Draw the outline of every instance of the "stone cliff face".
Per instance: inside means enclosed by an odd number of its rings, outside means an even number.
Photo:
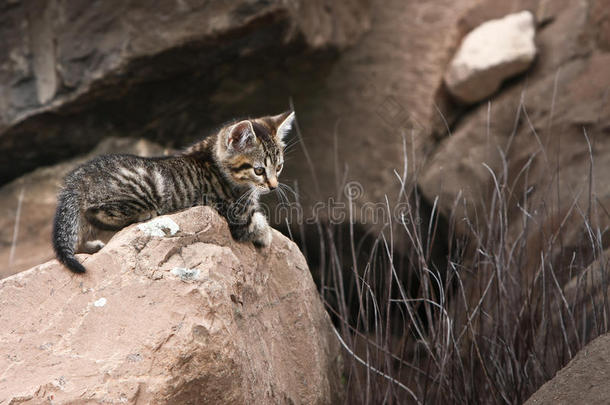
[[[536,223],[535,230],[529,232],[527,258],[523,266],[525,282],[533,279],[540,253],[545,248],[546,235],[559,234],[565,249],[551,251],[551,260],[557,265],[570,263],[573,252],[578,252],[579,266],[586,267],[595,255],[586,237],[588,232],[583,222],[583,214],[594,229],[607,229],[609,225],[610,184],[606,174],[610,166],[610,105],[607,101],[610,76],[605,66],[610,62],[610,30],[601,21],[608,17],[604,1],[558,2],[516,0],[508,2],[481,1],[459,20],[466,31],[490,19],[500,17],[509,12],[528,10],[533,13],[538,24],[535,42],[538,49],[537,59],[525,76],[505,84],[501,91],[462,114],[453,126],[451,133],[442,138],[427,161],[417,182],[426,198],[432,201],[438,196],[439,209],[447,218],[452,215],[472,218],[487,214],[491,209],[494,191],[506,184],[505,192],[509,244],[525,232],[523,207],[527,207],[528,217]],[[469,234],[470,230],[463,224],[457,224],[459,234]],[[602,248],[608,247],[608,236],[603,234]]]
[[[271,248],[261,250],[232,240],[225,221],[211,208],[198,207],[176,214],[133,225],[118,233],[103,250],[94,255],[80,255],[89,271],[82,276],[72,274],[54,260],[0,281],[0,325],[0,403],[51,404],[121,403],[172,404],[278,403],[317,404],[337,403],[341,395],[341,361],[338,344],[304,259],[296,245],[275,231]]]
[[[307,58],[294,58],[321,51],[336,51],[354,42],[368,27],[368,0],[354,0],[332,3],[321,1],[242,0],[226,2],[192,1],[160,2],[153,6],[146,2],[105,1],[92,4],[87,1],[48,1],[16,0],[0,5],[0,122],[0,153],[6,158],[0,161],[0,184],[42,164],[48,164],[87,150],[108,135],[135,135],[182,143],[237,113],[222,110],[242,99],[259,87],[265,72],[281,70],[286,58],[291,57],[295,66],[306,62]],[[279,110],[288,108],[288,98],[283,94],[264,106]],[[277,79],[274,86],[264,86],[268,98],[280,84]]]

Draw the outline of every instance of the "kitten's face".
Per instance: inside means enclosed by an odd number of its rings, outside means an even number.
[[[294,112],[287,112],[280,115],[242,121],[231,125],[224,129],[220,134],[218,154],[222,165],[231,180],[236,184],[254,188],[263,193],[271,191],[278,187],[278,177],[283,168],[284,161],[283,152],[284,146],[283,139],[290,130],[294,119]]]

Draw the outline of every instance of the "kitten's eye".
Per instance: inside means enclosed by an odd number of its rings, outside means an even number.
[[[282,170],[283,166],[283,164],[279,164],[276,169],[277,172],[280,172]]]
[[[255,167],[254,170],[255,174],[260,176],[264,174],[265,170],[263,167]]]

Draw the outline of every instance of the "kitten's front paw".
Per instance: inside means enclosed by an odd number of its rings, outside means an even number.
[[[266,247],[270,245],[272,240],[272,234],[270,226],[269,226],[265,217],[261,212],[254,213],[252,218],[252,222],[250,226],[250,231],[253,237],[252,240],[255,246],[260,247]]]
[[[271,243],[272,239],[272,235],[271,228],[267,225],[265,229],[260,231],[260,233],[256,235],[255,239],[253,239],[253,242],[256,247],[268,247]]]

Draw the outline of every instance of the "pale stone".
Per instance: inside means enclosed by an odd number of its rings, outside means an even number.
[[[176,267],[171,270],[171,273],[179,277],[180,277],[181,280],[186,281],[198,280],[200,276],[200,272],[201,273],[199,269],[192,269]]]
[[[447,87],[451,94],[459,100],[465,103],[475,103],[488,97],[498,90],[504,80],[528,69],[536,55],[536,46],[534,42],[535,32],[535,22],[532,13],[528,11],[523,11],[518,13],[508,15],[503,18],[486,22],[467,34],[449,66],[444,78]]]
[[[106,305],[107,301],[107,299],[103,297],[94,302],[93,305],[96,307],[102,307]]]

